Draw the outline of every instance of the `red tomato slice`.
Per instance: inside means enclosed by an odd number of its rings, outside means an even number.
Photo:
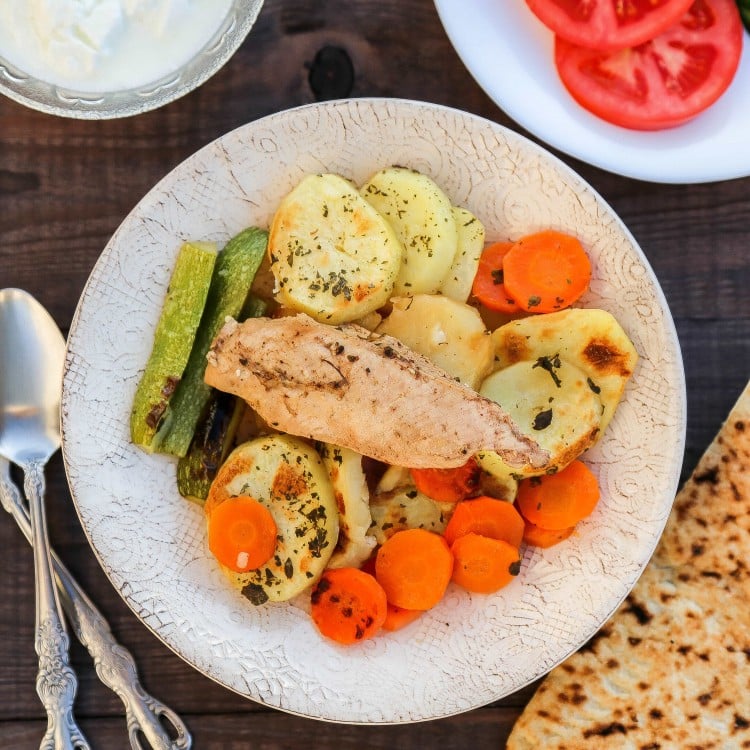
[[[560,78],[575,100],[589,111],[607,121],[626,128],[641,130],[653,130],[672,127],[690,120],[717,100],[731,83],[739,64],[743,40],[743,28],[735,0],[696,0],[678,23],[650,41],[636,47],[608,53],[573,45],[558,37],[555,44],[555,61]]]
[[[638,45],[656,36],[679,20],[691,5],[692,0],[525,0],[533,13],[558,36],[574,44],[609,51]]]

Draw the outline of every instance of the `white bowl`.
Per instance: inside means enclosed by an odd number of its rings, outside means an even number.
[[[148,193],[121,225],[100,257],[83,292],[70,332],[63,389],[63,452],[73,498],[85,532],[108,577],[139,618],[173,650],[200,671],[234,691],[265,704],[309,717],[353,723],[394,723],[432,719],[468,710],[505,696],[544,674],[589,639],[622,601],[639,576],[656,545],[672,505],[683,456],[685,421],[684,372],[674,327],[659,285],[636,242],[609,206],[581,178],[549,153],[508,129],[470,114],[430,104],[386,99],[361,99],[311,105],[269,116],[231,132],[190,157]],[[128,421],[132,397],[151,348],[152,338],[178,247],[186,238],[224,241],[247,225],[267,226],[282,196],[310,172],[333,171],[361,183],[378,168],[394,164],[410,166],[435,178],[455,204],[468,207],[485,224],[490,240],[552,227],[578,234],[593,259],[593,281],[582,305],[606,308],[619,319],[641,356],[615,418],[600,443],[585,456],[601,482],[602,498],[597,510],[568,541],[548,550],[526,549],[519,578],[496,595],[480,596],[453,587],[437,607],[408,627],[352,647],[341,647],[320,637],[307,614],[289,603],[254,607],[226,583],[206,547],[203,511],[177,495],[174,460],[144,453],[129,442]]]
[[[201,49],[184,65],[147,84],[133,88],[103,93],[82,92],[37,79],[0,55],[0,92],[26,106],[52,115],[80,119],[111,119],[131,116],[155,109],[182,97],[202,84],[219,70],[239,48],[252,27],[262,7],[263,0],[234,0],[227,15],[217,30]]]

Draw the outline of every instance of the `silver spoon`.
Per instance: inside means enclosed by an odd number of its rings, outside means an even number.
[[[36,689],[47,712],[48,726],[40,746],[43,750],[87,750],[90,746],[73,717],[73,704],[77,687],[77,679],[69,664],[68,650],[69,642],[53,580],[44,506],[44,466],[60,445],[59,422],[60,394],[65,345],[62,335],[46,311],[31,296],[20,290],[11,289],[0,292],[0,455],[24,468],[24,490],[29,500],[36,589],[36,616],[35,647],[39,661]]]
[[[192,745],[192,738],[187,728],[175,712],[147,693],[139,681],[136,664],[130,652],[115,640],[108,624],[88,596],[51,548],[52,561],[60,599],[73,631],[78,639],[87,649],[93,658],[97,673],[103,683],[117,694],[124,704],[128,731],[132,750],[143,750],[141,735],[153,750],[188,750]],[[14,519],[28,541],[32,541],[29,513],[17,488],[10,478],[10,464],[0,456],[0,504]],[[162,723],[172,726],[173,740]]]
[[[129,652],[114,640],[108,625],[91,601],[49,547],[44,514],[44,464],[59,446],[59,403],[65,340],[46,310],[28,293],[15,289],[0,290],[0,458],[0,502],[9,511],[34,547],[37,606],[36,648],[40,659],[37,690],[48,713],[48,728],[40,747],[44,749],[86,750],[89,746],[75,722],[72,712],[77,682],[67,658],[68,641],[53,580],[54,572],[62,600],[75,633],[92,655],[100,679],[118,694],[125,706],[131,746],[136,750],[142,750],[141,736],[156,750],[183,750],[192,746],[191,736],[179,717],[167,707],[146,693],[139,683],[135,664]],[[15,486],[10,479],[8,462],[12,460],[24,469],[26,492],[30,500],[30,514],[26,509]],[[173,740],[162,723],[171,725]]]

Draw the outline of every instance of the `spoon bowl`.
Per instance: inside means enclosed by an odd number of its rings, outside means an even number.
[[[5,289],[0,291],[0,425],[0,454],[21,466],[31,461],[47,461],[60,445],[59,418],[60,398],[65,345],[63,336],[48,312],[30,294],[18,289]]]
[[[35,572],[36,608],[35,649],[39,658],[36,690],[47,712],[48,726],[40,745],[40,750],[90,750],[90,745],[74,720],[73,705],[77,688],[77,678],[70,666],[68,652],[69,641],[54,580],[44,504],[45,483],[43,467],[60,445],[60,399],[65,351],[65,340],[51,316],[30,294],[18,289],[0,290],[0,456],[23,468],[25,493],[28,498]]]

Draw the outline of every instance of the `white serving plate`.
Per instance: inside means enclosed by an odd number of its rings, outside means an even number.
[[[269,116],[233,131],[194,154],[153,188],[127,217],[104,250],[85,287],[70,331],[63,391],[63,453],[74,502],[90,543],[110,580],[142,622],[191,665],[228,688],[264,704],[309,717],[351,723],[398,723],[438,718],[478,707],[515,691],[547,672],[591,637],[625,597],[649,559],[670,512],[682,462],[685,425],[684,374],[673,322],[655,276],[630,233],[601,197],[563,163],[523,137],[487,120],[435,105],[400,100],[362,99],[311,105]],[[456,205],[468,207],[485,224],[489,239],[515,237],[547,226],[575,232],[593,258],[593,281],[582,304],[611,310],[634,341],[641,358],[617,414],[600,443],[585,456],[601,483],[602,499],[596,511],[567,542],[546,551],[526,549],[520,578],[494,596],[477,596],[452,587],[438,606],[407,628],[346,648],[322,639],[306,613],[291,604],[252,605],[226,583],[207,549],[203,511],[177,495],[174,460],[146,453],[130,444],[128,422],[133,394],[150,351],[154,330],[179,244],[188,238],[224,241],[249,224],[267,226],[280,200],[305,174],[332,170],[361,183],[380,167],[403,164],[432,176]]]
[[[499,107],[525,129],[551,146],[590,164],[621,175],[659,183],[700,183],[750,176],[750,148],[747,143],[750,130],[750,42],[746,33],[740,67],[731,85],[719,101],[692,121],[680,127],[652,132],[632,131],[609,124],[589,113],[574,101],[558,78],[553,59],[553,35],[533,14],[523,0],[473,0],[463,3],[452,0],[435,0],[435,5],[450,40],[473,77]]]

